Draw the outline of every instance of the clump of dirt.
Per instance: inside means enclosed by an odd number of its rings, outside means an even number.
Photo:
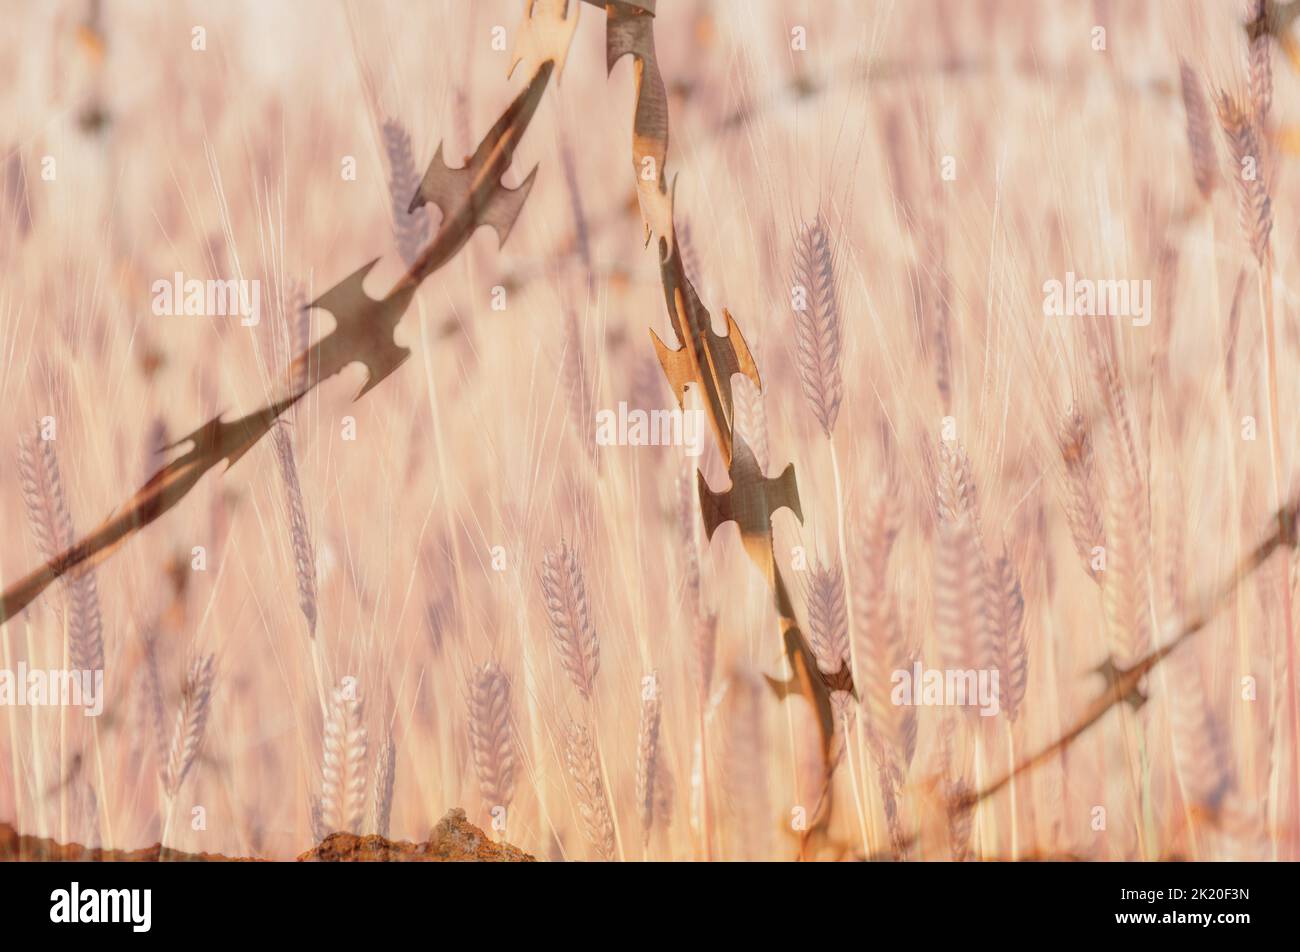
[[[219,854],[199,853],[193,854],[175,850],[157,844],[134,851],[110,850],[73,843],[63,844],[52,839],[20,834],[9,824],[0,823],[0,861],[23,862],[162,862],[257,861],[250,857],[229,857]]]
[[[535,858],[508,844],[494,842],[468,820],[464,810],[456,808],[449,811],[433,830],[428,841],[421,843],[388,840],[378,835],[359,836],[348,833],[332,833],[321,844],[299,856],[298,861],[310,862],[535,862]]]
[[[433,830],[428,841],[421,843],[393,841],[377,835],[358,836],[347,833],[333,833],[319,845],[297,857],[301,862],[534,862],[536,858],[508,844],[494,842],[481,830],[469,822],[464,810],[457,808],[449,811]],[[205,853],[191,854],[156,845],[133,851],[91,849],[76,843],[62,844],[50,839],[20,834],[9,824],[0,823],[0,861],[51,862],[183,862],[259,861],[257,857],[234,857]]]

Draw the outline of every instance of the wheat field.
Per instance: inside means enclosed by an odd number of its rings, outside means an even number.
[[[602,414],[677,407],[651,337],[673,341],[654,218],[635,160],[636,57],[606,67],[606,10],[573,0],[576,29],[502,180],[527,196],[504,242],[486,227],[420,286],[394,335],[411,357],[360,399],[361,367],[316,382],[247,453],[206,473],[173,509],[53,584],[0,628],[0,670],[103,670],[102,714],[64,704],[0,703],[0,822],[65,843],[291,858],[338,830],[419,841],[454,807],[492,835],[544,860],[1296,859],[1300,854],[1295,638],[1297,570],[1289,530],[1300,416],[1295,156],[1300,139],[1300,29],[1274,4],[1251,39],[1255,2],[659,0],[652,32],[668,101],[667,177],[677,257],[721,336],[733,317],[762,380],[731,377],[732,406],[695,448],[601,439]],[[532,58],[509,72],[529,5],[516,2],[5,3],[0,53],[0,581],[8,588],[115,514],[204,422],[266,405],[335,317],[305,306],[377,256],[369,293],[392,286],[446,223],[436,201],[408,212],[432,156],[459,168],[531,79]],[[772,510],[770,564],[755,556],[768,510],[712,526],[708,505],[752,464]],[[898,685],[926,672],[989,675],[983,710],[940,693],[900,704]],[[235,314],[158,302],[174,276],[253,289]],[[1283,544],[1259,565],[1249,557],[1274,532]],[[683,419],[708,417],[696,385]],[[843,664],[857,695],[828,687]],[[808,653],[782,639],[793,617]]]

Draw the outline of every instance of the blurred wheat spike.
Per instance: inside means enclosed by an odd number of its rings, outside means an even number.
[[[1101,488],[1090,430],[1082,414],[1077,407],[1064,417],[1058,441],[1065,468],[1065,511],[1074,544],[1085,570],[1096,582],[1101,583],[1102,575],[1094,563],[1094,552],[1105,549],[1105,535],[1101,504],[1097,500]]]
[[[1028,673],[1028,653],[1024,630],[1024,603],[1020,579],[1009,553],[1005,551],[990,565],[988,602],[991,616],[990,637],[993,663],[991,667],[998,672],[999,680],[998,688],[1000,709],[1013,724],[1020,713],[1027,687]]]
[[[935,571],[935,629],[943,665],[948,668],[976,670],[984,667],[991,649],[988,596],[988,569],[980,528],[975,484],[968,457],[960,446],[945,442],[941,444],[937,494],[939,514]]]
[[[30,527],[41,555],[48,561],[69,548],[75,540],[74,528],[64,492],[53,441],[34,435],[19,440],[17,457],[19,480]],[[61,576],[68,603],[68,636],[70,661],[75,669],[86,671],[102,670],[104,666],[102,623],[96,577],[92,568],[82,566]]]
[[[1218,183],[1217,159],[1213,137],[1213,124],[1199,77],[1193,68],[1185,62],[1181,62],[1180,70],[1181,88],[1186,124],[1187,135],[1196,185],[1203,199],[1209,201]]]
[[[763,394],[746,376],[737,377],[733,389],[735,421],[734,431],[752,450],[762,474],[766,475],[770,467],[770,450]]]
[[[170,799],[175,797],[194,762],[202,742],[209,714],[214,678],[213,656],[208,655],[195,658],[191,664],[184,685],[174,724],[168,757],[162,772],[161,782],[166,796]]]
[[[590,699],[599,667],[599,645],[596,631],[590,615],[582,570],[575,550],[562,540],[557,547],[547,550],[544,556],[541,577],[541,584],[548,618],[562,665],[577,689],[585,699]]]
[[[470,677],[468,702],[469,706],[469,727],[474,766],[483,800],[490,812],[499,807],[508,808],[514,796],[515,776],[515,750],[511,723],[509,678],[498,663],[488,662],[477,668]]]
[[[837,563],[828,566],[814,562],[809,573],[808,598],[808,622],[814,655],[821,670],[829,674],[838,671],[843,663],[847,663],[850,655],[848,618],[843,571]]]
[[[1203,680],[1195,655],[1178,653],[1171,657],[1169,672],[1169,718],[1173,744],[1173,757],[1179,779],[1185,795],[1193,806],[1213,812],[1217,811],[1233,785],[1233,751],[1222,724],[1208,704]]]
[[[593,460],[598,452],[592,423],[595,413],[596,396],[594,391],[587,357],[584,351],[582,331],[575,313],[570,310],[565,317],[564,349],[562,363],[562,375],[568,396],[569,417],[576,438]]]
[[[916,706],[893,704],[891,678],[894,671],[910,669],[913,661],[913,652],[902,632],[896,604],[890,593],[888,582],[888,564],[901,519],[901,506],[894,482],[886,475],[875,484],[857,511],[856,531],[851,534],[854,586],[852,594],[853,626],[862,699],[868,714],[868,723],[877,743],[906,766],[914,755],[917,736]]]
[[[652,672],[642,684],[641,714],[638,734],[636,784],[637,807],[644,839],[648,842],[656,815],[659,800],[660,760],[660,733],[661,715],[660,686],[657,672]]]
[[[1107,545],[1102,589],[1110,652],[1119,664],[1128,665],[1144,655],[1150,646],[1150,594],[1147,576],[1150,543],[1143,481],[1122,466],[1111,466],[1108,470],[1111,478],[1106,497]]]
[[[308,637],[314,638],[317,620],[316,565],[294,447],[293,424],[296,419],[296,408],[284,416],[271,432],[278,468],[284,485],[290,544],[293,556],[300,610],[306,622]],[[308,369],[292,359],[307,349],[310,333],[309,310],[303,306],[304,295],[296,283],[284,295],[285,334],[275,337],[282,351],[287,343],[287,352],[280,357],[290,376],[290,386],[298,393],[307,386]]]
[[[1252,108],[1257,126],[1261,132],[1266,129],[1267,117],[1271,108],[1273,93],[1273,76],[1271,58],[1271,40],[1266,34],[1251,39],[1249,44],[1248,67],[1248,86]]]
[[[324,733],[320,806],[323,829],[329,832],[344,832],[359,833],[365,815],[367,780],[366,776],[367,734],[363,719],[362,703],[357,699],[347,697],[342,690],[336,690],[329,708]]]
[[[569,721],[564,752],[566,769],[573,781],[577,798],[577,807],[583,831],[602,860],[611,861],[616,860],[616,840],[613,821],[603,785],[597,752],[590,733],[584,725],[576,721]]]
[[[940,743],[941,787],[947,807],[947,831],[951,858],[958,863],[972,859],[971,839],[973,812],[963,805],[972,788],[967,777],[967,768],[961,752],[957,750],[954,737],[956,725],[955,718],[945,718],[940,730]]]
[[[794,243],[793,302],[798,369],[804,394],[825,435],[829,438],[835,426],[842,397],[841,361],[842,355],[842,332],[837,294],[833,255],[826,229],[821,219],[816,219],[799,230]]]
[[[374,830],[379,836],[388,837],[390,829],[392,804],[395,782],[396,748],[391,728],[385,734],[376,758],[373,795]]]
[[[695,624],[702,613],[699,549],[697,534],[696,501],[697,484],[693,463],[688,462],[676,476],[674,497],[675,515],[680,537],[683,566],[684,597],[689,618]]]
[[[413,264],[430,237],[431,229],[428,206],[423,206],[408,213],[411,201],[419,189],[422,177],[414,161],[410,136],[400,121],[389,118],[382,123],[383,143],[389,166],[389,178],[394,234],[400,257],[409,268]]]
[[[1233,176],[1237,182],[1239,221],[1244,236],[1256,260],[1262,264],[1269,258],[1272,223],[1271,200],[1267,183],[1267,172],[1255,113],[1230,93],[1221,90],[1217,103],[1219,119],[1234,162]]]

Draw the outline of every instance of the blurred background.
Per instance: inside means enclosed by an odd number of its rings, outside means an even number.
[[[1294,714],[1287,704],[1290,563],[1274,559],[1146,685],[1150,703],[1109,715],[1074,744],[966,813],[949,804],[1060,735],[1104,687],[1092,669],[1157,645],[1227,579],[1290,487],[1299,402],[1290,124],[1300,121],[1293,66],[1279,40],[1248,45],[1246,3],[663,1],[654,31],[670,107],[669,171],[686,268],[719,329],[726,306],[755,354],[765,391],[738,384],[738,427],[769,475],[795,463],[804,519],[776,515],[774,548],[825,670],[850,656],[862,701],[840,698],[831,789],[808,704],[775,699],[761,675],[785,676],[771,596],[729,527],[707,541],[696,511],[694,461],[678,447],[594,446],[595,410],[673,406],[646,329],[669,335],[654,250],[646,248],[628,167],[635,79],[631,59],[605,74],[603,10],[584,4],[562,78],[549,88],[505,182],[540,171],[506,246],[487,228],[422,288],[396,335],[414,357],[359,402],[360,368],[321,384],[276,433],[89,574],[53,589],[0,631],[0,667],[60,667],[77,646],[101,641],[108,702],[97,720],[66,708],[0,707],[0,816],[23,832],[86,843],[290,858],[336,827],[418,841],[450,807],[541,859],[1273,858],[1292,854],[1297,819]],[[4,3],[0,54],[0,579],[10,583],[118,508],[170,455],[163,449],[218,413],[250,412],[270,396],[290,355],[333,325],[301,306],[379,254],[368,288],[387,289],[439,218],[404,210],[437,146],[457,166],[528,80],[506,72],[523,5],[514,2]],[[986,636],[1017,704],[993,718],[890,702],[891,671],[986,651]],[[1152,282],[1151,320],[1043,316],[1043,283],[1067,275]],[[154,314],[152,283],[178,272],[202,280],[259,280],[262,320]],[[1273,222],[1267,272],[1254,253],[1261,212],[1220,121],[1220,91],[1249,110]],[[830,363],[808,371],[791,298],[808,264],[829,286]],[[1270,458],[1264,299],[1277,322],[1280,482]],[[829,433],[812,404],[835,379],[843,395]],[[958,538],[944,524],[945,497],[978,513]],[[713,446],[698,463],[715,489],[728,479]],[[58,436],[31,443],[48,417]],[[1112,560],[1098,572],[1090,541]]]

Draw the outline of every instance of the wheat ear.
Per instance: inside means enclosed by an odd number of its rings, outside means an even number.
[[[613,822],[601,777],[598,755],[590,733],[586,727],[577,721],[569,721],[564,752],[566,768],[573,782],[577,798],[577,808],[584,833],[595,848],[599,858],[605,861],[614,861],[616,857],[616,842]]]
[[[305,620],[309,638],[314,638],[317,618],[316,574],[315,561],[291,436],[286,425],[277,425],[271,432],[280,475],[285,488],[290,540],[293,555],[300,610]]]
[[[1102,507],[1097,498],[1101,488],[1090,429],[1080,411],[1075,407],[1063,420],[1057,442],[1065,465],[1065,508],[1072,539],[1085,570],[1100,585],[1102,574],[1095,561],[1097,553],[1105,549],[1105,536]]]
[[[562,540],[558,546],[545,552],[541,575],[541,585],[546,609],[554,640],[562,665],[580,694],[588,700],[592,697],[595,678],[599,668],[599,641],[590,614],[582,570],[576,552]]]
[[[945,443],[941,444],[937,494],[938,514],[937,550],[935,569],[935,628],[942,662],[945,667],[964,670],[984,668],[989,651],[989,611],[987,601],[987,564],[982,542],[975,485],[968,457],[959,445]]]
[[[657,672],[652,672],[642,683],[641,715],[638,733],[636,783],[637,805],[644,841],[647,846],[659,806],[659,793],[658,786],[662,770],[660,762],[660,741],[661,707],[659,678]]]
[[[828,440],[834,429],[842,398],[842,331],[836,285],[834,259],[827,231],[819,217],[799,230],[794,243],[793,301],[798,367],[803,393]]]
[[[1218,183],[1218,169],[1212,130],[1213,124],[1209,109],[1200,80],[1193,68],[1185,62],[1180,62],[1181,91],[1186,122],[1186,130],[1196,186],[1204,201],[1209,201]]]
[[[1261,318],[1265,339],[1273,508],[1281,512],[1285,480],[1282,453],[1273,280],[1273,259],[1270,239],[1272,222],[1270,194],[1274,169],[1268,149],[1268,114],[1272,98],[1271,39],[1267,32],[1251,38],[1248,63],[1250,102],[1249,111],[1221,93],[1220,119],[1234,152],[1256,157],[1258,167],[1253,178],[1239,176],[1239,213],[1258,266],[1257,275]],[[1300,686],[1298,682],[1291,584],[1283,571],[1282,586],[1287,682],[1286,698],[1293,745],[1300,741]],[[1290,797],[1292,857],[1300,850],[1300,834],[1295,831],[1300,822],[1300,758],[1293,758]],[[1259,17],[1267,18],[1269,6],[1261,0]]]
[[[1256,259],[1262,266],[1269,256],[1272,225],[1271,201],[1267,180],[1266,157],[1261,149],[1260,130],[1257,125],[1257,114],[1230,93],[1221,90],[1217,102],[1218,116],[1234,162],[1237,186],[1239,221],[1244,236]]]
[[[966,799],[971,789],[967,776],[965,757],[955,751],[954,737],[956,724],[953,718],[945,718],[940,730],[941,785],[947,807],[947,829],[951,858],[958,863],[972,859],[971,838],[974,815],[972,809],[966,805]]]
[[[1149,547],[1147,533],[1146,503],[1142,482],[1118,466],[1111,466],[1112,484],[1107,489],[1107,541],[1105,571],[1102,584],[1109,648],[1117,663],[1126,665],[1145,655],[1150,645],[1149,593],[1147,579]]]
[[[1024,605],[1020,579],[1008,552],[1004,549],[1001,555],[991,563],[988,578],[989,589],[987,599],[991,616],[991,644],[993,660],[992,668],[998,672],[1000,709],[1013,724],[1020,713],[1027,687],[1028,673],[1028,651],[1023,629]]]
[[[427,205],[408,213],[408,208],[421,183],[421,177],[414,162],[410,136],[400,121],[391,118],[384,121],[382,127],[382,139],[389,166],[389,181],[396,243],[402,260],[408,267],[412,265],[429,239],[431,227]]]
[[[752,451],[762,473],[767,474],[770,466],[770,449],[764,399],[761,391],[748,377],[738,377],[733,388],[734,408],[734,431]]]
[[[823,565],[815,561],[809,572],[808,593],[808,624],[811,644],[818,666],[827,674],[837,672],[850,658],[848,617],[843,572],[839,564]]]
[[[207,655],[194,659],[187,674],[174,724],[168,757],[162,773],[162,785],[168,801],[174,799],[196,758],[203,739],[209,714],[214,678],[213,656]]]
[[[476,669],[470,679],[468,704],[470,710],[469,727],[474,766],[482,799],[494,818],[498,809],[508,809],[514,796],[515,778],[515,749],[511,718],[509,678],[499,664],[490,661]]]
[[[336,690],[328,710],[323,739],[322,780],[320,803],[323,827],[329,832],[359,833],[366,809],[366,786],[367,733],[363,721],[362,703],[358,699],[347,697],[342,690]]]
[[[74,529],[63,487],[53,441],[32,436],[20,439],[17,454],[19,482],[30,525],[39,550],[48,562],[73,545]],[[93,569],[82,566],[63,575],[63,586],[68,602],[68,643],[70,660],[75,670],[100,671],[104,666],[102,619],[96,579]]]
[[[912,668],[913,654],[900,628],[897,605],[890,592],[888,581],[889,558],[900,527],[901,513],[896,487],[892,479],[885,477],[876,483],[857,512],[853,554],[856,585],[852,594],[853,630],[861,679],[860,686],[870,728],[878,744],[906,768],[914,755],[917,736],[916,707],[892,703],[893,672]]]

